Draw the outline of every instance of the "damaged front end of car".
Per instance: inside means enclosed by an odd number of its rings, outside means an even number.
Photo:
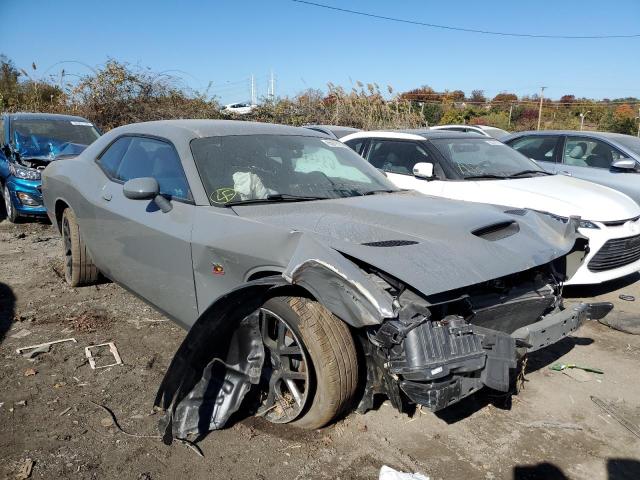
[[[537,268],[429,299],[424,298],[401,286],[397,298],[401,307],[397,318],[387,320],[380,325],[366,329],[361,339],[367,360],[367,382],[364,394],[357,411],[364,412],[372,408],[375,394],[384,394],[399,411],[406,411],[411,404],[421,405],[434,412],[453,404],[486,386],[502,392],[508,392],[518,360],[527,354],[555,343],[575,331],[588,319],[603,318],[613,308],[610,303],[587,304],[583,303],[565,309],[552,263]]]
[[[375,395],[385,395],[399,411],[405,411],[417,403],[435,412],[455,403],[485,386],[507,393],[518,361],[524,355],[555,343],[573,332],[587,319],[603,318],[613,307],[608,303],[590,304],[582,303],[565,308],[561,297],[562,283],[580,263],[588,247],[586,241],[577,232],[577,219],[572,219],[568,225],[552,226],[557,235],[554,248],[538,252],[534,263],[525,258],[520,264],[529,266],[509,274],[468,285],[460,279],[458,288],[427,293],[349,253],[327,245],[307,233],[291,232],[289,238],[292,249],[288,266],[280,275],[268,276],[248,282],[216,300],[196,321],[174,357],[157,394],[155,405],[165,412],[159,425],[165,441],[202,435],[211,430],[221,428],[242,405],[249,391],[258,389],[266,352],[260,338],[259,311],[266,301],[276,296],[299,295],[311,297],[351,327],[354,338],[360,342],[366,376],[363,394],[356,409],[362,413],[373,407]],[[488,274],[475,268],[476,277]]]

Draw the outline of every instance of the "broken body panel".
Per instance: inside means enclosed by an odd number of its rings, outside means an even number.
[[[575,218],[569,225],[531,211],[488,211],[487,207],[461,215],[461,211],[447,212],[459,221],[460,239],[455,241],[443,233],[452,216],[423,213],[411,223],[396,222],[403,207],[409,210],[422,198],[410,192],[382,197],[374,207],[369,201],[356,215],[337,200],[325,201],[320,209],[313,203],[236,208],[235,222],[244,227],[230,229],[229,245],[198,244],[197,238],[208,239],[207,228],[216,228],[212,222],[199,221],[194,233],[194,265],[199,304],[220,288],[210,276],[211,255],[226,265],[225,280],[240,286],[218,298],[200,315],[177,353],[157,394],[156,405],[166,411],[160,426],[167,440],[201,434],[224,425],[258,383],[265,353],[255,322],[255,313],[270,297],[294,294],[311,296],[352,327],[362,346],[367,373],[365,392],[357,409],[362,412],[372,407],[374,394],[385,394],[401,412],[414,402],[437,412],[485,386],[506,392],[518,359],[524,354],[556,342],[577,329],[588,318],[606,315],[610,306],[593,307],[584,303],[564,310],[559,286],[572,264],[577,266],[586,246],[577,232]],[[245,234],[250,239],[266,227],[270,233],[252,252],[252,265],[268,265],[265,269],[233,270],[247,261],[233,254]],[[457,210],[455,203],[445,202],[434,211]],[[257,271],[268,276],[241,283]],[[216,213],[216,209],[207,209],[199,220]],[[350,207],[358,206],[358,199],[350,199]],[[493,259],[478,263],[481,257]]]

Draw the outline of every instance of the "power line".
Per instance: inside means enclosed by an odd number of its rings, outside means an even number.
[[[405,19],[396,18],[359,11],[342,8],[304,0],[291,0],[293,2],[336,11],[383,20],[434,28],[471,33],[499,36],[534,38],[559,39],[602,39],[625,38],[639,38],[640,34],[616,35],[582,35],[578,36],[566,35],[553,35],[535,34],[492,31],[466,28],[435,24]]]

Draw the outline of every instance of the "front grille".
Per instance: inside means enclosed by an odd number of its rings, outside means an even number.
[[[639,216],[632,218],[623,220],[615,221],[608,221],[602,222],[604,225],[610,227],[621,226],[628,222],[633,222],[637,221],[640,217],[640,216]]]
[[[590,261],[588,265],[588,269],[593,272],[605,271],[625,266],[630,264],[640,259],[640,234],[634,236],[608,240]]]

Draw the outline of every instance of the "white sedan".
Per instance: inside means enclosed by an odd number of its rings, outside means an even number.
[[[622,277],[640,271],[640,206],[628,196],[604,186],[570,177],[550,174],[528,158],[495,139],[447,131],[430,130],[422,132],[397,132],[393,131],[359,132],[345,136],[340,139],[360,154],[374,166],[384,171],[398,187],[415,190],[425,194],[467,201],[496,204],[518,209],[525,208],[549,213],[564,221],[573,215],[581,217],[580,232],[589,239],[589,250],[580,267],[567,284],[596,284]]]

